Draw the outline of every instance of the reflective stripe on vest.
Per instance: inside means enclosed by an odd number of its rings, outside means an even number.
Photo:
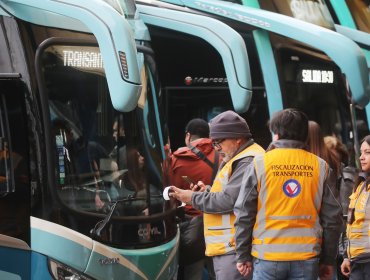
[[[206,246],[206,255],[209,256],[221,255],[231,251],[235,250],[235,243],[234,238],[235,230],[234,225],[235,217],[233,213],[225,214],[210,214],[204,213],[204,231]],[[251,145],[239,153],[228,162],[224,166],[217,175],[212,185],[211,192],[222,192],[227,186],[227,184],[232,173],[232,163],[237,160],[247,157],[254,156],[264,153],[264,149],[256,143]]]
[[[279,148],[270,151],[264,155],[255,158],[254,162],[258,183],[258,211],[253,231],[252,256],[266,260],[282,261],[307,260],[320,254],[322,234],[322,228],[319,222],[319,213],[321,205],[325,179],[327,175],[328,167],[325,161],[311,153],[300,149]]]
[[[370,192],[363,187],[364,182],[362,182],[357,188],[355,192],[350,196],[350,201],[349,208],[354,208],[355,210],[354,215],[355,219],[351,225],[347,224],[347,236],[349,240],[349,244],[347,249],[348,255],[351,259],[355,258],[362,254],[366,253],[370,254],[370,238],[369,240],[370,232],[370,203],[368,202],[370,194]]]

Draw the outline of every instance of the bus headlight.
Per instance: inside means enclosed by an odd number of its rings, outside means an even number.
[[[92,278],[87,276],[82,273],[75,270],[68,266],[51,259],[49,259],[49,265],[51,273],[54,279],[59,280],[95,280]]]

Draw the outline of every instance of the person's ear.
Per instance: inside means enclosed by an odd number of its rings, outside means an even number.
[[[279,140],[279,135],[277,134],[273,134],[273,141],[275,141]]]
[[[185,137],[185,143],[187,147],[190,143],[191,135],[189,132],[186,132]]]

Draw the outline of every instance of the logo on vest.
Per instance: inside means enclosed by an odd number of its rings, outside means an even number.
[[[301,191],[301,187],[300,183],[296,180],[292,179],[290,179],[286,181],[283,186],[283,190],[286,196],[290,197],[291,198],[296,197]]]

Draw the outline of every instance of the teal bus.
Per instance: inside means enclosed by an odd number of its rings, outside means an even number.
[[[166,158],[167,133],[160,109],[161,103],[152,52],[150,48],[135,41],[132,28],[117,5],[112,7],[103,1],[11,1],[0,1],[0,32],[1,160],[1,184],[0,269],[0,279],[121,279],[123,274],[132,279],[150,279],[154,274],[157,279],[168,279],[176,273],[177,263],[178,233],[175,221],[175,206],[163,201],[161,194],[164,182],[163,168]]]
[[[260,8],[269,11],[285,15],[335,31],[347,37],[357,43],[361,49],[366,59],[368,68],[370,68],[370,38],[368,26],[370,20],[369,5],[368,1],[358,0],[351,0],[347,1],[343,0],[336,1],[326,0],[290,0],[276,1],[254,0],[242,0],[238,3],[250,7]],[[362,137],[368,133],[370,127],[365,125],[365,120],[368,125],[370,118],[370,106],[365,106],[364,114],[356,120],[360,132],[358,137]],[[340,49],[338,44],[338,50]]]
[[[207,119],[224,110],[233,109],[242,114],[248,121],[256,141],[266,147],[271,140],[271,135],[266,125],[271,114],[283,108],[296,107],[306,112],[309,118],[318,122],[326,135],[336,134],[348,145],[354,142],[362,135],[368,132],[368,122],[364,108],[369,102],[369,79],[366,58],[358,45],[352,40],[329,29],[276,13],[225,1],[205,0],[175,0],[157,1],[138,0],[138,9],[151,34],[152,46],[156,54],[158,67],[161,83],[166,97],[168,122],[171,132],[171,146],[175,148],[183,144],[183,128],[187,120],[196,115]],[[172,34],[164,34],[155,24],[155,15],[181,11],[191,14],[202,15],[222,21],[240,34],[247,48],[252,80],[252,99],[249,107],[234,107],[232,100],[224,91],[228,82],[224,73],[203,59],[204,51],[190,41],[172,41]],[[223,60],[218,54],[214,60]]]
[[[179,206],[173,201],[165,201],[162,196],[163,189],[167,186],[168,156],[171,151],[169,139],[170,127],[165,115],[167,101],[158,76],[162,72],[154,51],[152,37],[137,11],[134,1],[96,0],[0,0],[0,7],[0,200],[0,279],[174,279],[177,273],[179,234],[176,217]],[[180,12],[157,16],[152,24],[174,41],[185,40],[202,47],[203,62],[223,73],[229,84],[222,89],[236,107],[248,108],[251,98],[251,81],[247,50],[242,37],[226,24],[208,17]],[[221,55],[222,59],[214,61],[215,54]]]

